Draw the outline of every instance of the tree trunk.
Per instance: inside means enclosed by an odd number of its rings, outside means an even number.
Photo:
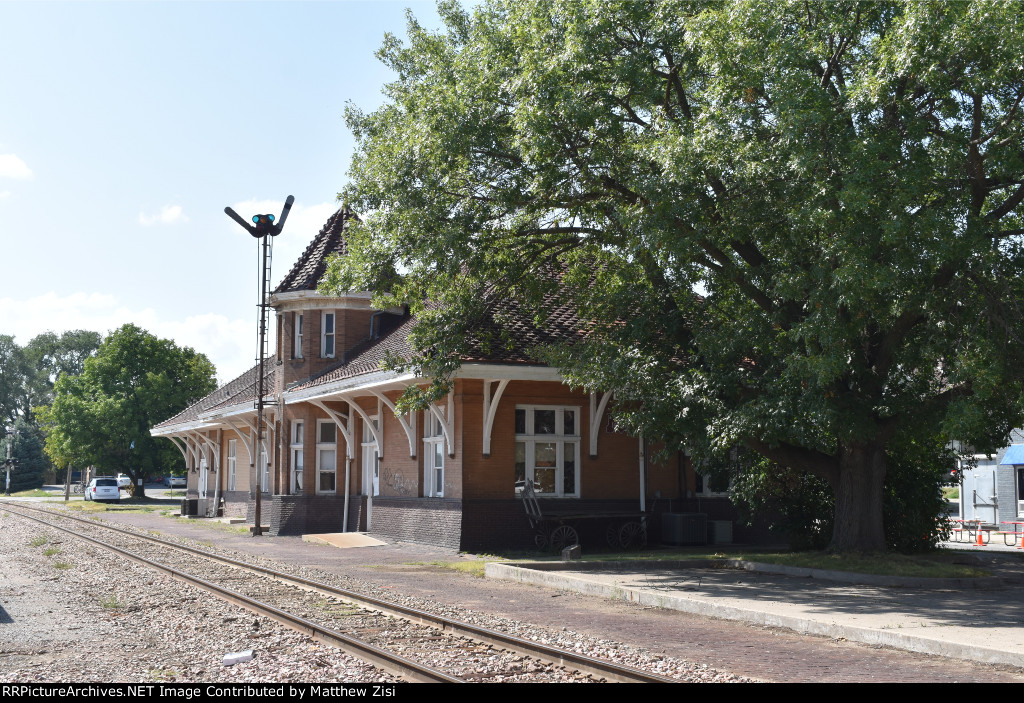
[[[877,443],[850,444],[841,448],[838,475],[833,484],[835,496],[835,517],[833,537],[830,547],[833,551],[881,552],[886,550],[883,507],[886,458],[884,445]]]

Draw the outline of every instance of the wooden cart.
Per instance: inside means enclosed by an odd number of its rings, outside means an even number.
[[[574,525],[586,520],[600,520],[605,522],[605,534],[607,545],[613,549],[640,549],[647,545],[647,514],[642,511],[581,512],[577,511],[542,512],[532,481],[527,479],[520,495],[531,527],[535,530],[535,544],[540,549],[548,549],[557,552],[568,546],[579,544],[579,534]]]

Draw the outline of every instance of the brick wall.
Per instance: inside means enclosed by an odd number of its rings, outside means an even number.
[[[271,536],[309,534],[339,532],[343,532],[344,497],[331,495],[309,496],[276,495],[265,504],[265,510],[269,510],[269,517],[263,520],[269,524]]]
[[[247,515],[249,499],[248,491],[230,491],[224,493],[225,504],[224,513],[224,517],[244,517]]]
[[[386,498],[374,497],[371,534],[378,534],[388,539],[430,544],[456,550],[461,549],[463,521],[462,511],[463,501],[429,498]]]

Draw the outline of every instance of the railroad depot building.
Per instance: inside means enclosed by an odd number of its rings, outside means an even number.
[[[557,370],[531,359],[527,351],[539,343],[575,336],[574,318],[568,311],[557,311],[543,331],[510,312],[512,344],[493,350],[482,345],[464,357],[449,395],[425,411],[396,415],[395,400],[410,385],[426,386],[430,379],[383,369],[385,357],[409,355],[408,334],[415,322],[405,309],[374,310],[365,291],[328,298],[315,290],[331,253],[346,254],[345,229],[353,214],[342,208],[333,215],[271,295],[277,351],[265,362],[265,432],[260,470],[254,472],[256,424],[255,390],[258,365],[150,431],[177,444],[188,470],[187,502],[201,515],[254,516],[255,493],[250,478],[256,472],[261,493],[261,521],[275,535],[353,531],[471,551],[533,547],[538,533],[528,520],[520,495],[529,480],[536,488],[543,534],[550,536],[558,521],[548,516],[580,515],[562,523],[573,524],[585,549],[615,541],[616,530],[643,511],[656,518],[644,520],[649,540],[662,538],[660,513],[707,515],[708,520],[732,520],[734,511],[726,495],[710,493],[682,452],[661,463],[652,460],[654,444],[616,430],[607,411],[611,393],[587,394],[564,385]],[[701,535],[676,535],[677,541],[701,541]]]

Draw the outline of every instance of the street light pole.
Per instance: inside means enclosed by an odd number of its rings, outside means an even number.
[[[261,478],[263,451],[264,419],[264,373],[266,354],[266,331],[267,291],[270,275],[270,237],[280,235],[295,198],[289,195],[286,199],[279,221],[275,224],[274,215],[270,214],[252,216],[252,226],[228,206],[223,211],[259,241],[262,249],[261,265],[258,333],[259,331],[258,368],[256,386],[257,429],[255,441],[256,445],[255,462],[250,471],[250,484],[254,489],[254,524],[252,535],[256,537],[261,535],[261,495],[262,491]]]

